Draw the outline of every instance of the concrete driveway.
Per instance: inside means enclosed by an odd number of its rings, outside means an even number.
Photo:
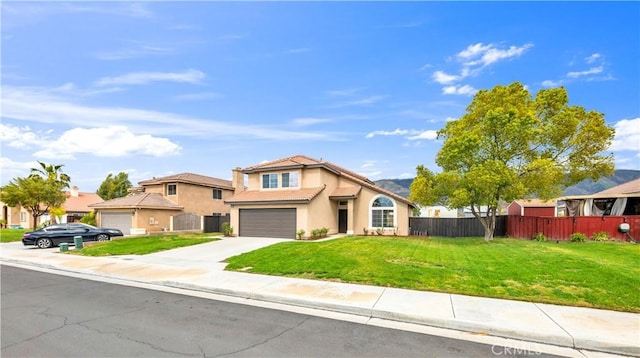
[[[268,238],[254,237],[222,237],[221,239],[213,242],[185,247],[168,250],[145,255],[136,255],[118,256],[119,258],[141,262],[188,267],[201,267],[214,268],[223,270],[226,265],[223,261],[227,258],[264,247],[283,242],[294,241],[289,239]]]

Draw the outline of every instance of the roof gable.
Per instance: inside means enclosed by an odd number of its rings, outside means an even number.
[[[146,208],[169,209],[181,210],[183,207],[176,204],[158,193],[141,193],[113,199],[99,203],[90,205],[88,206],[97,209],[116,208]]]
[[[640,178],[633,180],[613,187],[599,192],[593,195],[601,196],[606,195],[625,195],[640,194]]]
[[[154,185],[168,183],[174,183],[176,182],[211,187],[233,190],[233,184],[231,181],[192,173],[182,173],[168,176],[141,181],[138,184],[142,186]]]
[[[63,205],[64,209],[68,212],[89,212],[93,210],[88,205],[102,202],[104,201],[100,196],[95,193],[90,193],[78,192],[76,197],[69,192],[65,192],[66,199]]]
[[[293,156],[259,164],[241,169],[244,174],[248,174],[274,170],[279,170],[294,169],[298,168],[302,169],[307,168],[323,168],[337,175],[348,179],[359,185],[366,187],[381,194],[386,195],[411,206],[415,206],[411,201],[399,195],[379,187],[373,182],[364,176],[327,161],[319,160],[302,155]]]

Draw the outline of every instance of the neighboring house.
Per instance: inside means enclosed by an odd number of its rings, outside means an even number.
[[[524,199],[522,200],[517,200],[509,204],[507,211],[508,211],[508,215],[523,216],[543,216],[554,217],[558,216],[557,213],[557,203],[554,201],[545,201],[537,199]]]
[[[136,193],[128,196],[114,199],[91,205],[97,214],[97,220],[100,227],[104,227],[120,229],[125,235],[130,234],[167,231],[169,229],[171,217],[182,213],[184,208],[168,199],[158,193]]]
[[[237,168],[233,172],[233,180],[236,190],[236,194],[224,201],[231,206],[231,224],[237,234],[243,236],[295,238],[298,231],[303,230],[308,238],[315,229],[327,228],[329,234],[342,233],[351,234],[364,233],[365,228],[370,234],[381,228],[387,234],[408,235],[409,219],[415,205],[403,197],[378,187],[367,178],[332,163],[300,155],[297,155],[241,169]],[[248,188],[244,188],[244,174],[248,177]]]
[[[633,180],[591,195],[579,195],[562,197],[557,199],[564,202],[565,212],[565,216],[603,216],[610,215],[614,216],[629,215],[640,215],[640,178]]]
[[[421,208],[420,213],[420,217],[441,218],[458,218],[461,214],[461,209],[449,208],[445,206],[429,206]]]
[[[147,180],[139,182],[140,187],[129,196],[110,200],[92,206],[96,211],[100,227],[109,227],[121,229],[125,234],[166,231],[171,228],[171,217],[184,213],[189,213],[200,216],[213,215],[224,215],[229,213],[230,207],[223,202],[234,194],[234,189],[231,181],[190,173],[182,173],[169,176]]]
[[[61,218],[61,223],[76,222],[85,215],[93,211],[88,205],[100,202],[104,200],[94,193],[80,192],[78,186],[73,186],[68,192],[64,192],[67,199],[63,205],[66,212]],[[2,203],[2,219],[6,220],[8,226],[21,226],[27,229],[32,229],[33,223],[33,217],[29,211],[21,207],[8,207]],[[39,224],[45,223],[51,220],[50,215],[46,214],[39,217]]]

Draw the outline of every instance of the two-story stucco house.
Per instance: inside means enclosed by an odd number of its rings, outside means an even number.
[[[140,187],[135,190],[131,195],[106,201],[90,206],[96,210],[99,225],[105,227],[118,228],[126,234],[132,233],[159,232],[167,230],[171,227],[171,217],[184,213],[190,213],[200,216],[220,214],[224,215],[229,213],[230,207],[224,203],[224,200],[232,196],[234,191],[231,181],[190,173],[182,173],[174,175],[146,180],[139,182]]]
[[[231,206],[231,223],[236,234],[244,236],[295,238],[298,230],[304,230],[307,238],[314,229],[327,228],[329,233],[363,234],[365,230],[370,234],[381,230],[387,235],[408,235],[409,219],[413,212],[414,205],[407,199],[383,189],[365,177],[332,163],[300,155],[289,157],[233,171],[233,180],[236,191],[233,196],[224,201]],[[248,185],[245,190],[245,174]]]

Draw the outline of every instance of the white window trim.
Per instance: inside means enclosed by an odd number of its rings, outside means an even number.
[[[284,171],[279,174],[280,179],[280,183],[279,184],[281,189],[296,189],[300,188],[300,178],[301,176],[299,171]],[[282,178],[284,173],[285,174],[288,173],[289,175],[289,184],[291,180],[291,174],[296,174],[297,184],[296,186],[290,186],[284,187],[283,184],[284,184],[284,180]]]
[[[281,180],[280,173],[274,172],[270,173],[261,173],[260,176],[260,190],[274,190],[279,189],[281,184]],[[276,177],[276,187],[264,187],[264,176],[266,175],[270,175],[268,176],[275,175]]]
[[[384,227],[383,229],[389,230],[397,227],[398,213],[398,207],[396,202],[393,198],[386,195],[379,194],[373,197],[370,201],[368,207],[368,222],[369,230],[379,229],[380,227],[373,226],[373,214],[372,216],[373,208],[373,202],[380,197],[384,197],[390,200],[394,207],[385,209],[384,207],[379,210],[393,210],[393,227]]]
[[[173,196],[177,195],[177,183],[167,183],[166,186],[166,196]],[[171,186],[171,185],[175,186],[175,193],[173,194],[169,194],[169,186]]]

